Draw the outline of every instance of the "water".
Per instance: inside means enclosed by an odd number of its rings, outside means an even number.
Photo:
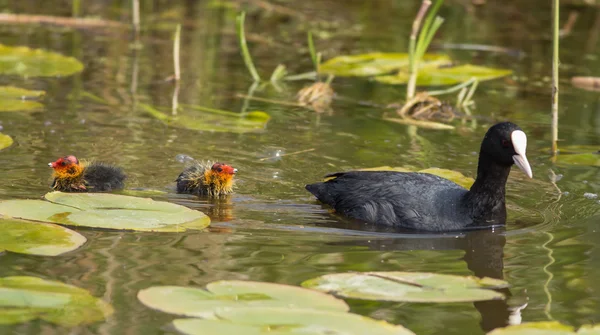
[[[171,39],[175,24],[182,21],[182,78],[179,102],[240,112],[245,102],[235,95],[246,93],[252,84],[238,52],[234,29],[235,10],[200,1],[142,1],[142,49],[133,48],[128,31],[2,24],[0,34],[2,43],[49,49],[79,58],[87,66],[82,74],[64,78],[30,79],[2,76],[0,83],[47,91],[43,113],[1,113],[1,130],[15,139],[15,145],[1,152],[0,199],[38,198],[49,190],[49,162],[68,153],[118,164],[129,173],[128,188],[156,189],[170,192],[161,198],[198,209],[212,216],[214,228],[209,233],[155,234],[78,229],[89,240],[80,250],[58,257],[37,257],[8,253],[0,255],[0,276],[31,275],[79,286],[115,305],[116,313],[109,320],[72,331],[84,334],[158,334],[173,317],[144,307],[135,299],[138,290],[154,285],[202,285],[219,279],[243,279],[294,284],[321,274],[347,271],[394,270],[502,277],[512,285],[508,302],[437,304],[381,303],[349,300],[353,312],[404,325],[418,334],[476,334],[504,324],[512,312],[528,303],[520,312],[523,322],[553,319],[576,326],[600,321],[599,251],[598,200],[584,194],[599,194],[598,167],[554,165],[549,159],[550,129],[549,77],[551,65],[550,6],[544,1],[490,3],[473,9],[467,2],[449,1],[440,14],[447,19],[434,44],[469,43],[503,46],[524,54],[447,50],[460,61],[514,69],[514,77],[481,84],[475,95],[477,126],[468,123],[454,131],[418,130],[418,137],[410,136],[406,127],[381,121],[382,110],[351,101],[368,101],[382,105],[403,99],[404,87],[388,87],[363,80],[336,78],[334,87],[343,100],[335,100],[332,115],[319,115],[300,108],[250,101],[249,110],[265,110],[272,118],[263,132],[243,134],[194,131],[169,127],[147,115],[138,107],[142,103],[171,108],[173,85],[163,80],[173,74]],[[474,176],[478,148],[484,131],[495,119],[510,119],[525,129],[529,137],[528,156],[536,179],[530,180],[515,168],[506,187],[510,218],[506,229],[465,234],[423,235],[370,232],[332,216],[302,188],[330,172],[381,165],[449,168]],[[326,59],[341,53],[406,50],[408,31],[419,1],[336,2],[335,1],[282,2],[292,13],[280,15],[250,6],[246,24],[253,56],[264,78],[281,62],[294,74],[311,70],[311,64],[305,45],[305,30],[314,28],[318,48]],[[571,87],[568,78],[573,75],[597,75],[599,48],[594,37],[596,13],[590,8],[581,11],[573,32],[562,40],[560,145],[599,145],[598,95]],[[174,181],[188,157],[225,161],[239,169],[236,195],[223,201],[201,200],[174,194]],[[70,3],[24,1],[2,3],[10,12],[70,16]],[[129,2],[110,4],[83,3],[82,15],[128,21]],[[0,329],[6,334],[63,334],[70,331],[40,320]],[[288,82],[279,91],[270,86],[258,89],[255,96],[288,101],[307,82]],[[550,171],[563,177],[553,186]]]

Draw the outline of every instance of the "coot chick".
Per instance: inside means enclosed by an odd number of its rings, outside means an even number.
[[[108,192],[114,190],[122,189],[124,186],[125,175],[121,168],[100,162],[80,162],[74,155],[70,155],[58,159],[54,162],[48,163],[48,166],[52,167],[54,171],[52,176],[53,180],[51,187],[56,191],[71,192]]]
[[[199,195],[218,196],[228,194],[233,192],[234,176],[237,172],[237,169],[225,164],[218,162],[212,164],[209,162],[194,162],[194,164],[185,169],[176,179],[177,185],[177,193],[183,193]]]
[[[327,181],[306,185],[306,189],[323,202],[333,207],[337,213],[372,224],[398,227],[429,231],[449,231],[490,227],[496,225],[504,225],[506,221],[505,186],[512,165],[516,164],[526,175],[532,178],[532,171],[526,156],[527,136],[519,127],[509,121],[492,126],[487,132],[481,144],[476,180],[469,190],[449,180],[426,173],[409,173],[385,171],[355,171],[335,173],[327,176],[333,178]]]

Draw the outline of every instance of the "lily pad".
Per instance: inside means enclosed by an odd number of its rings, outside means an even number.
[[[37,110],[45,107],[40,102],[28,100],[31,99],[38,98],[44,95],[46,91],[29,90],[12,86],[0,86],[0,112],[27,111]]]
[[[74,326],[102,321],[114,312],[112,306],[100,299],[94,297],[86,290],[59,282],[46,280],[40,278],[24,276],[0,278],[0,297],[0,324],[8,324],[24,322],[36,318],[64,326]]]
[[[345,334],[349,335],[353,334],[386,335],[409,335],[414,333],[404,327],[354,314],[340,312],[290,308],[237,308],[217,312],[218,320],[186,319],[178,319],[173,321],[174,327],[182,333],[192,335],[217,335],[225,334],[248,335],[275,335],[298,334],[314,335]]]
[[[19,75],[25,77],[45,77],[66,76],[74,74],[83,70],[83,65],[79,60],[56,53],[39,49],[33,49],[26,47],[16,47],[0,45],[0,74],[9,75]]]
[[[321,64],[319,68],[320,72],[337,76],[377,76],[391,73],[397,71],[406,71],[408,74],[409,60],[409,55],[406,53],[381,53],[377,52],[373,53],[335,57]],[[449,56],[442,54],[425,54],[422,61],[418,64],[420,69],[424,69],[431,68],[436,69],[442,66],[448,65],[452,62]]]
[[[405,53],[369,53],[349,56],[339,56],[329,60],[321,65],[320,71],[324,73],[339,76],[356,76],[360,77],[373,76],[376,81],[388,84],[406,84],[409,80],[409,56]],[[490,80],[511,74],[512,70],[491,68],[468,64],[453,67],[450,57],[444,54],[425,54],[419,65],[419,71],[417,79],[417,85],[426,86],[451,85],[464,82],[474,78],[480,81]]]
[[[504,328],[498,328],[486,334],[489,335],[577,335],[600,335],[600,326],[595,326],[583,325],[576,333],[572,326],[562,324],[555,321],[545,321],[541,322],[532,322],[509,326]]]
[[[77,249],[86,242],[86,238],[80,234],[67,228],[52,224],[11,219],[0,219],[0,252],[7,251],[26,254],[46,256],[55,256]]]
[[[178,115],[171,115],[164,113],[153,107],[146,104],[139,105],[149,114],[157,119],[170,126],[193,130],[212,132],[226,132],[237,133],[260,132],[264,130],[270,118],[267,113],[260,111],[254,111],[246,113],[237,113],[221,110],[206,108],[198,106],[190,107],[185,107],[185,110],[179,112]]]
[[[461,66],[438,68],[425,68],[419,71],[417,79],[417,85],[422,86],[437,86],[452,85],[468,81],[472,78],[476,78],[479,82],[503,77],[511,74],[512,70],[492,68],[467,64]],[[375,80],[383,83],[396,85],[408,83],[409,79],[408,72],[401,72],[395,75],[383,76],[376,77]]]
[[[11,86],[0,86],[0,100],[5,99],[19,99],[34,98],[38,98],[45,95],[45,91],[37,90],[29,90],[17,87]]]
[[[4,149],[12,145],[13,144],[13,140],[10,136],[0,133],[0,150]]]
[[[499,299],[504,299],[504,295],[488,288],[508,287],[508,283],[503,281],[489,278],[465,277],[450,275],[414,272],[366,272],[364,273],[342,273],[326,275],[305,281],[302,286],[336,294],[343,297],[368,300],[391,301],[422,302],[457,302],[480,301]]]
[[[203,213],[172,203],[157,201],[147,198],[140,198],[114,194],[98,193],[73,193],[51,192],[44,196],[49,201],[37,200],[8,200],[0,202],[0,214],[11,217],[77,226],[123,230],[170,232],[180,232],[189,229],[205,229],[210,223],[210,219]]]
[[[207,284],[206,290],[197,288],[172,286],[156,286],[141,290],[138,294],[138,298],[145,306],[168,313],[186,316],[209,318],[213,318],[216,312],[226,309],[247,307],[252,308],[262,308],[266,307],[279,308],[307,308],[324,311],[335,311],[344,312],[349,309],[345,302],[327,294],[311,290],[293,286],[279,284],[248,281],[218,281]]]

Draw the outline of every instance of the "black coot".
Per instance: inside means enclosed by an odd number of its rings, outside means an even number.
[[[476,181],[469,191],[451,181],[426,173],[409,173],[385,171],[355,171],[335,173],[327,176],[334,179],[323,182],[306,185],[306,189],[313,194],[321,201],[331,206],[339,213],[348,217],[374,224],[432,231],[448,231],[487,227],[506,224],[505,185],[512,165],[516,164],[525,174],[532,178],[532,171],[526,156],[527,137],[520,127],[509,122],[493,125],[486,134],[481,144]]]

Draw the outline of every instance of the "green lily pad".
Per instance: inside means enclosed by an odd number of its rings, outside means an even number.
[[[0,98],[0,112],[5,112],[28,111],[34,111],[39,110],[44,108],[44,105],[41,103],[36,101],[22,100],[15,100],[7,99],[5,100]]]
[[[113,313],[112,306],[100,299],[94,297],[86,290],[59,282],[46,280],[40,278],[24,276],[0,278],[0,324],[8,324],[24,322],[36,318],[64,326],[74,326],[101,321]]]
[[[178,112],[178,115],[171,115],[164,113],[153,107],[146,104],[140,104],[145,112],[166,124],[173,127],[194,130],[212,132],[226,132],[237,133],[260,132],[264,130],[270,118],[267,113],[260,111],[254,111],[246,113],[237,113],[221,110],[206,108],[198,106],[187,107],[183,110]]]
[[[486,334],[491,335],[577,335],[600,335],[600,326],[583,325],[576,333],[573,327],[562,324],[556,321],[544,321],[542,322],[532,322],[509,326],[504,328],[498,328]]]
[[[417,81],[417,85],[422,86],[437,86],[452,85],[468,81],[472,78],[476,78],[479,82],[503,77],[511,74],[512,70],[492,68],[467,64],[461,66],[438,68],[426,68],[419,70]],[[408,72],[401,72],[395,75],[381,76],[376,77],[375,80],[383,83],[396,85],[408,83],[409,79]]]
[[[331,292],[342,297],[370,300],[418,302],[456,302],[479,301],[498,299],[504,299],[504,295],[488,288],[508,287],[508,283],[503,281],[489,278],[466,277],[431,273],[407,272],[366,272],[364,273],[342,273],[326,275],[305,281],[302,286],[327,292]]]
[[[0,112],[27,111],[38,110],[44,108],[43,104],[37,101],[25,100],[26,99],[38,98],[44,95],[44,91],[29,90],[12,86],[0,86]]]
[[[26,47],[13,47],[4,45],[0,45],[0,74],[9,75],[19,75],[25,77],[45,77],[66,76],[74,74],[83,70],[83,65],[79,60],[56,53],[39,49],[33,49]]]
[[[321,64],[319,70],[323,73],[338,76],[377,76],[392,73],[390,72],[400,71],[408,73],[409,61],[409,57],[407,53],[371,53],[347,56],[341,56],[335,57]],[[429,68],[436,69],[442,66],[448,65],[452,62],[449,56],[442,54],[425,54],[422,61],[418,64],[420,69],[425,69]]]
[[[101,193],[73,193],[51,192],[44,196],[49,201],[37,200],[12,200],[0,201],[0,214],[11,217],[77,226],[123,230],[167,232],[180,232],[189,229],[203,229],[210,225],[210,220],[205,214],[176,204],[122,195]]]
[[[345,302],[327,294],[298,287],[280,284],[245,281],[217,281],[208,284],[206,290],[196,288],[172,286],[156,286],[141,290],[138,294],[138,298],[145,306],[168,313],[187,316],[209,318],[214,317],[215,313],[224,309],[245,307],[258,308],[268,307],[281,308],[309,308],[324,311],[337,311],[344,312],[349,309]]]
[[[86,238],[78,233],[69,229],[56,225],[52,224],[11,219],[0,219],[0,252],[5,251],[27,254],[47,256],[55,256],[77,249],[86,242]]]
[[[354,334],[385,335],[409,335],[414,333],[404,327],[358,315],[349,313],[308,309],[284,308],[236,308],[217,312],[218,320],[186,319],[178,319],[173,321],[174,327],[182,333],[192,335],[217,335],[225,334],[248,335],[278,335],[295,334],[318,335],[340,334],[350,335]]]
[[[5,99],[17,99],[34,98],[38,98],[45,95],[45,91],[35,90],[29,90],[17,87],[11,86],[0,86],[0,100]]]
[[[320,71],[324,73],[339,76],[356,76],[360,77],[373,76],[376,81],[388,84],[406,84],[409,80],[409,56],[405,53],[369,53],[349,56],[339,56],[329,60],[321,65]],[[459,66],[450,66],[452,62],[448,55],[441,54],[425,54],[419,65],[419,71],[417,79],[417,86],[437,86],[458,84],[475,78],[481,81],[490,80],[511,74],[512,70],[491,68],[467,64]]]
[[[12,145],[13,144],[13,140],[10,136],[0,133],[0,150],[4,149]]]

